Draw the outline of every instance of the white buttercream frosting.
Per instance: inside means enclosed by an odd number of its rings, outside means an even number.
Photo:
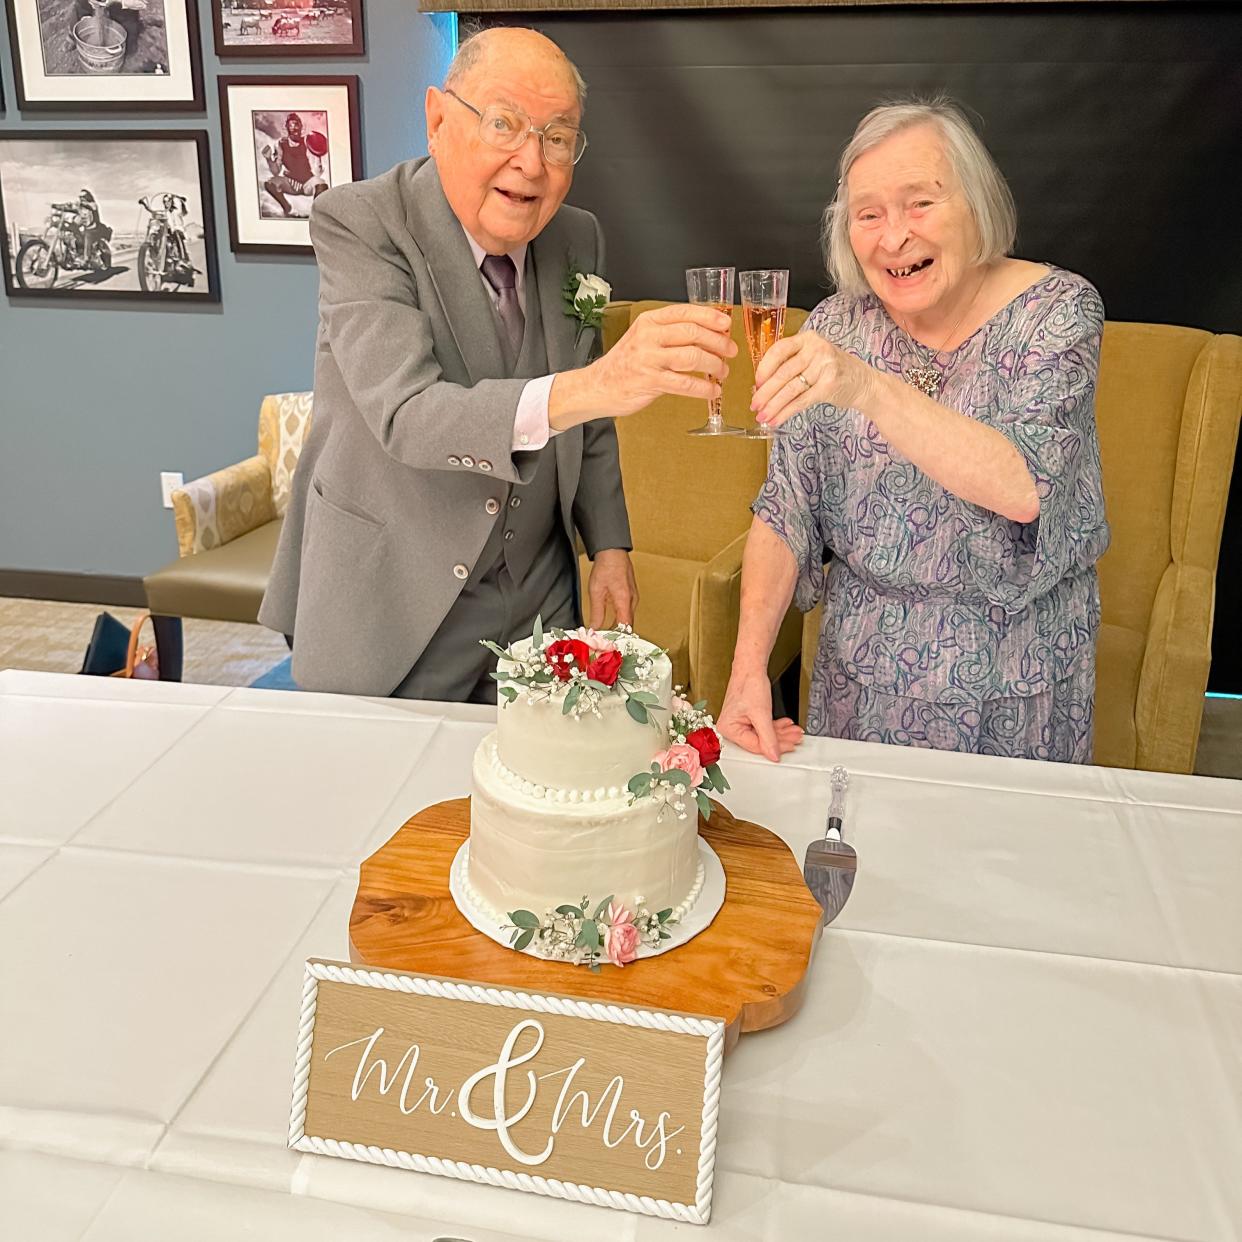
[[[667,746],[667,727],[672,694],[670,661],[653,645],[631,634],[617,639],[623,652],[634,650],[649,658],[652,669],[639,688],[656,695],[659,706],[651,711],[651,723],[642,724],[629,715],[624,694],[616,692],[601,696],[597,714],[563,714],[564,694],[528,690],[515,684],[517,699],[498,708],[497,748],[502,766],[536,787],[579,792],[590,791],[594,798],[597,790],[624,789],[633,775],[648,770],[652,757]],[[510,648],[518,656],[531,652],[532,640],[523,640]]]
[[[490,734],[480,743],[474,758],[469,883],[489,907],[502,913],[521,908],[538,912],[586,897],[595,902],[610,895],[632,909],[640,903],[652,912],[685,905],[701,881],[697,844],[697,813],[681,818],[659,798],[647,797],[633,801],[624,788],[604,787],[604,797],[573,800],[558,797],[563,791],[532,783],[528,792],[498,759],[496,734]]]

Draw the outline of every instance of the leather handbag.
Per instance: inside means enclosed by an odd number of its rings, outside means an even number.
[[[115,677],[158,680],[160,675],[157,644],[152,623],[152,641],[145,645],[141,640],[143,626],[152,620],[149,612],[144,611],[138,615],[130,630],[124,666],[108,675]]]
[[[123,667],[126,661],[129,638],[129,629],[110,613],[105,611],[99,613],[95,619],[92,635],[85,653],[81,673],[87,675],[106,676]]]

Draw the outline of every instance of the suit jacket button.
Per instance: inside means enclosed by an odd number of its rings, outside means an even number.
[[[489,498],[485,503],[485,509],[488,514],[493,515],[497,514],[500,508],[500,504],[498,500],[494,498]]]
[[[449,455],[447,459],[449,464],[452,466],[458,466],[462,464],[460,456],[454,455]]]
[[[468,567],[464,564],[459,563],[454,566],[452,571],[456,578],[463,580],[467,578],[469,573]]]
[[[477,463],[480,470],[486,472],[490,472],[492,469],[492,463],[487,460],[481,460]]]
[[[504,533],[504,541],[511,541],[514,537],[514,532],[511,530],[509,530]]]
[[[474,459],[468,455],[463,455],[461,459],[461,464],[468,468],[473,468],[475,464]]]
[[[520,508],[521,501],[521,497],[514,496],[510,501],[510,507],[514,509]]]

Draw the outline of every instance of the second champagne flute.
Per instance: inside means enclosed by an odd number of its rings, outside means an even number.
[[[740,273],[740,288],[746,334],[753,365],[756,371],[767,350],[782,336],[786,313],[789,273],[787,269],[758,269]],[[749,438],[769,439],[784,434],[783,429],[758,424],[754,427],[745,429],[744,434]]]
[[[731,315],[734,296],[735,267],[700,267],[686,270],[687,289],[689,301],[695,304],[708,304],[725,313]],[[724,423],[720,397],[708,398],[708,420],[704,425],[690,430],[688,434],[701,436],[744,435],[743,429]]]

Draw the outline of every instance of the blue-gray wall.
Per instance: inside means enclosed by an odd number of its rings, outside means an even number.
[[[198,0],[207,113],[84,120],[82,114],[17,113],[7,30],[0,22],[0,70],[7,110],[0,120],[0,134],[50,127],[96,131],[115,128],[206,129],[209,135],[222,299],[217,307],[185,308],[124,303],[40,304],[0,297],[0,570],[10,569],[139,576],[177,556],[172,514],[160,504],[159,471],[181,471],[187,480],[254,454],[258,408],[263,394],[311,387],[318,276],[312,258],[267,259],[234,256],[229,249],[216,74],[356,73],[360,77],[364,175],[375,175],[403,159],[426,153],[422,101],[426,86],[439,81],[452,51],[453,18],[419,14],[413,0],[364,0],[368,52],[364,58],[219,62],[214,55],[209,0]]]

